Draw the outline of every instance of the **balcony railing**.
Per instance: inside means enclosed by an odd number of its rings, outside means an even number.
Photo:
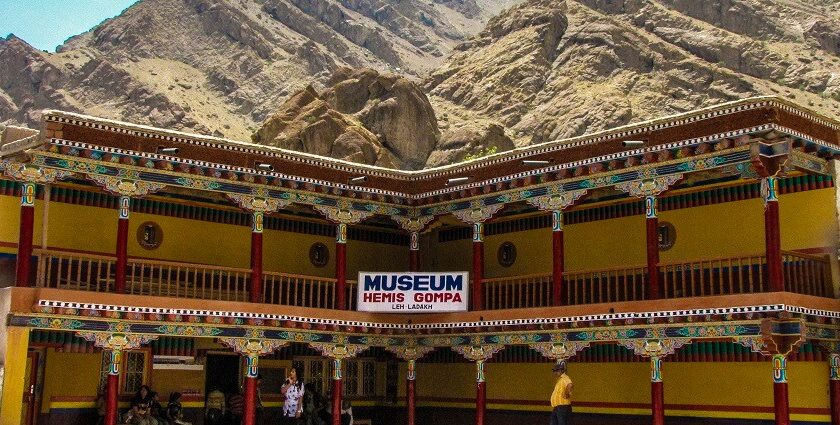
[[[249,300],[250,269],[225,267],[134,258],[127,262],[126,292],[130,294],[235,301]],[[763,254],[665,263],[659,265],[660,280],[664,298],[675,298],[765,292],[770,290],[766,275],[766,261]],[[50,250],[34,250],[37,257],[37,286],[54,288],[106,292],[113,292],[116,260],[113,256]],[[565,303],[571,305],[634,301],[646,299],[647,271],[643,265],[617,268],[577,271],[567,271],[564,275]],[[336,308],[336,279],[276,272],[264,272],[263,299],[266,303],[317,308]],[[507,309],[551,306],[552,296],[552,277],[549,273],[487,279],[483,280],[485,309]],[[834,297],[830,261],[825,257],[785,251],[782,256],[786,291],[824,297]],[[348,280],[345,294],[348,308],[355,309],[358,287],[357,282]]]
[[[250,276],[250,269],[244,269],[186,263],[139,259],[129,259],[127,263],[126,276],[126,293],[131,294],[237,301],[247,301]],[[35,254],[38,258],[37,286],[64,289],[84,290],[104,292],[114,292],[116,258],[111,256],[44,250],[35,250]]]

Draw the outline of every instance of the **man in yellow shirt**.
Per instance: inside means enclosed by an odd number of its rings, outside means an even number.
[[[571,413],[571,401],[573,384],[566,372],[567,365],[565,360],[560,360],[554,365],[552,370],[557,378],[555,386],[550,399],[551,405],[553,410],[551,414],[550,425],[567,425],[569,422],[569,417]]]

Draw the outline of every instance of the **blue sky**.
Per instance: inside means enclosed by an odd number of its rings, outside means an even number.
[[[138,0],[0,0],[0,37],[6,37],[10,32],[39,49],[52,52],[69,37],[85,32],[104,20],[118,15]]]

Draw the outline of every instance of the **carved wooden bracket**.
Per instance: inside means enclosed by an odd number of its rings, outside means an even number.
[[[657,196],[666,191],[674,184],[683,178],[683,174],[671,174],[673,175],[659,176],[640,180],[636,180],[615,184],[616,189],[623,191],[634,197],[641,198]]]
[[[329,220],[335,223],[346,224],[356,224],[373,215],[372,212],[354,210],[331,206],[317,205],[313,208],[320,212]]]
[[[484,206],[480,201],[473,201],[468,209],[453,211],[453,215],[465,223],[472,224],[481,223],[489,219],[506,205],[502,204],[496,204],[488,206]]]
[[[403,229],[409,232],[421,232],[430,222],[434,220],[435,216],[429,216],[409,217],[396,215],[392,215],[391,218]]]
[[[292,202],[288,200],[284,200],[273,198],[260,197],[251,195],[237,194],[227,194],[227,197],[236,203],[241,208],[247,211],[263,213],[272,213],[291,204]]]
[[[115,176],[109,176],[93,174],[87,176],[89,180],[94,182],[108,192],[118,196],[135,197],[141,197],[158,191],[164,188],[166,184],[126,179]]]
[[[649,339],[651,340],[639,339],[624,340],[618,341],[621,345],[633,351],[637,355],[645,357],[650,357],[661,358],[669,355],[675,353],[677,349],[692,341],[689,339],[683,339],[668,338],[664,339]]]
[[[528,199],[527,202],[538,209],[545,211],[561,211],[573,205],[573,204],[587,193],[587,189],[583,189],[565,192],[560,186],[553,186],[549,189],[549,193],[545,195]]]
[[[50,183],[72,176],[73,172],[40,167],[6,159],[0,162],[0,169],[3,170],[5,175],[15,180],[19,181],[44,184]]]
[[[93,343],[97,347],[108,350],[123,351],[138,348],[158,338],[154,335],[122,333],[96,332],[75,332],[78,336]]]
[[[348,358],[353,358],[370,347],[365,345],[345,344],[324,343],[318,342],[309,342],[310,347],[318,351],[323,355],[328,358],[340,360]]]
[[[461,345],[452,347],[452,349],[466,358],[471,361],[486,361],[492,358],[491,357],[506,347],[501,344],[486,344],[484,345]]]
[[[529,344],[529,347],[540,353],[542,355],[547,358],[555,360],[564,360],[572,357],[590,345],[588,341],[581,342],[579,341],[565,341],[563,342],[557,342],[535,343]]]

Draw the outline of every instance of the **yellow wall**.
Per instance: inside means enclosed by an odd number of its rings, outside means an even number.
[[[668,410],[665,414],[679,416],[696,416],[750,419],[772,419],[772,413],[750,413],[734,412],[723,407],[715,410],[714,406],[746,406],[773,409],[772,367],[770,362],[670,362],[663,361],[665,405],[683,405],[706,406],[705,410]],[[574,402],[627,403],[650,404],[649,364],[645,362],[619,363],[575,363],[571,361],[568,372],[574,383]],[[505,400],[499,404],[491,404],[489,408],[517,410],[549,410],[547,401],[555,381],[548,363],[488,363],[485,368],[488,399]],[[417,363],[417,398],[439,397],[458,399],[473,399],[475,395],[475,366],[471,363],[443,364]],[[826,362],[788,362],[790,404],[791,408],[829,408],[828,369]],[[577,406],[576,411],[591,413],[649,414],[649,408],[610,408]],[[792,414],[793,420],[828,421],[828,415]],[[444,405],[470,407],[470,403],[421,402],[419,406]],[[516,401],[546,402],[539,405],[520,403]],[[444,386],[438,378],[443,376],[447,378]],[[405,396],[405,390],[400,386],[400,396]],[[404,366],[400,378],[405,379]]]
[[[130,221],[128,252],[129,256],[232,267],[250,268],[250,227],[216,223],[149,214],[132,213]],[[107,253],[115,252],[117,212],[112,209],[51,202],[49,210],[48,245],[52,247]],[[264,270],[328,277],[335,275],[335,255],[334,238],[297,233],[266,230],[264,234]],[[408,247],[350,240],[348,244],[348,277],[354,280],[358,271],[394,271],[407,269]],[[3,223],[13,223],[7,226],[0,226],[0,242],[18,243],[19,198],[10,196],[0,196],[0,217]],[[137,243],[136,234],[138,228],[144,221],[154,221],[160,225],[164,234],[163,243],[156,250],[146,250]],[[329,262],[325,267],[315,268],[309,260],[309,247],[316,242],[323,242],[330,250]],[[34,243],[37,247],[41,242],[43,202],[36,202]],[[15,248],[0,247],[0,252],[15,253]]]
[[[660,260],[664,262],[743,255],[764,254],[764,230],[763,201],[759,199],[747,200],[660,212],[659,219],[673,224],[676,231],[676,242],[671,249],[660,252]],[[567,271],[586,270],[645,264],[645,219],[642,215],[564,225],[565,265]],[[786,250],[833,247],[837,245],[837,222],[835,218],[833,188],[784,195],[780,196],[782,248]],[[551,228],[533,230],[485,236],[485,276],[489,278],[551,272]],[[424,253],[431,270],[471,270],[471,239],[437,243],[433,238],[429,245],[432,252]],[[500,244],[512,241],[517,249],[517,261],[510,267],[502,267],[497,261],[497,252]]]
[[[50,399],[54,396],[85,396],[96,397],[98,388],[102,353],[72,353],[56,352],[54,348],[48,348],[46,352],[46,358],[42,404],[42,413],[48,413],[50,408]]]

